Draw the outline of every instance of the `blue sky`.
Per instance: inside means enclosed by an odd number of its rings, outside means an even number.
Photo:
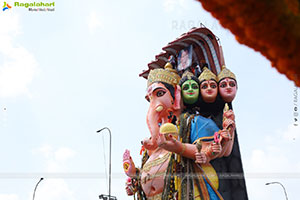
[[[254,199],[281,199],[285,197],[278,185],[265,186],[265,182],[280,181],[285,185],[290,199],[296,199],[300,175],[300,164],[298,152],[300,133],[299,127],[293,126],[294,92],[294,84],[276,71],[261,54],[237,42],[230,31],[223,29],[215,19],[201,7],[200,3],[190,0],[152,0],[114,1],[94,0],[80,1],[63,0],[55,2],[55,12],[31,12],[24,8],[13,8],[0,13],[0,149],[0,200],[31,200],[34,187],[41,176],[46,177],[38,188],[36,199],[76,200],[85,199],[98,199],[98,194],[109,193],[105,173],[108,168],[108,132],[97,134],[97,130],[105,126],[110,127],[113,136],[112,149],[112,194],[121,199],[133,199],[126,196],[124,188],[125,177],[122,167],[122,155],[125,149],[129,149],[137,165],[140,164],[139,148],[141,140],[150,135],[146,125],[146,116],[148,103],[144,98],[146,87],[146,80],[137,76],[160,51],[163,46],[191,28],[202,23],[220,38],[227,67],[236,74],[238,82],[238,94],[233,104],[236,115],[236,121],[249,198]],[[6,1],[12,5],[14,1]]]

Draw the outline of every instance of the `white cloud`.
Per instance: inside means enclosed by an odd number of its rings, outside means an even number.
[[[273,172],[287,173],[294,172],[300,172],[300,167],[299,169],[300,164],[299,159],[300,161],[300,156],[297,152],[297,147],[299,144],[299,140],[300,132],[299,127],[292,125],[287,126],[286,130],[274,132],[272,135],[266,135],[260,138],[264,145],[260,147],[255,149],[252,151],[250,160],[246,161],[247,172],[266,172],[268,173]]]
[[[0,15],[0,27],[2,27],[0,31],[0,56],[2,56],[4,61],[0,65],[0,97],[14,97],[20,95],[24,95],[30,96],[30,93],[28,89],[29,85],[32,81],[37,72],[38,68],[37,69],[38,64],[34,56],[25,48],[19,45],[16,45],[14,41],[16,36],[21,33],[21,28],[18,15],[11,12]]]
[[[33,150],[34,155],[35,154],[40,154],[44,157],[46,166],[46,171],[49,172],[59,172],[66,171],[66,167],[67,161],[75,155],[75,152],[71,149],[67,147],[61,147],[57,149],[54,148],[50,145],[45,145]]]
[[[61,148],[59,148],[55,153],[55,159],[59,161],[64,161],[74,156],[75,154],[75,152],[69,148],[63,147]]]
[[[33,152],[36,153],[40,153],[46,158],[50,158],[53,151],[53,150],[52,146],[48,145],[44,145],[39,148],[34,150]]]
[[[252,151],[251,159],[249,168],[250,168],[252,172],[261,172],[272,173],[277,172],[275,173],[282,172],[282,173],[289,172],[293,172],[290,170],[294,170],[294,166],[291,166],[291,162],[286,155],[287,155],[288,152],[280,150],[271,145],[266,145],[266,149],[256,149]]]
[[[19,200],[19,199],[18,195],[14,194],[0,194],[0,200]]]
[[[88,16],[87,19],[88,28],[90,33],[93,34],[95,33],[97,29],[102,27],[103,24],[101,22],[98,15],[95,11],[91,11]]]
[[[247,189],[248,191],[249,199],[275,199],[284,198],[282,190],[276,190],[271,186],[266,186],[265,183],[270,182],[276,181],[289,184],[288,183],[293,180],[297,181],[296,177],[299,177],[300,169],[300,156],[298,153],[299,141],[299,134],[300,132],[298,128],[293,127],[293,124],[288,126],[285,130],[275,131],[271,132],[272,134],[265,135],[258,138],[253,138],[254,140],[258,140],[263,141],[263,145],[252,150],[251,154],[250,159],[244,161],[244,167],[246,174]],[[289,185],[289,191],[296,190],[297,186]]]
[[[0,30],[0,35],[9,35],[13,37],[21,33],[21,27],[19,22],[19,18],[18,14],[11,12],[7,12],[0,15],[0,24],[2,28]]]

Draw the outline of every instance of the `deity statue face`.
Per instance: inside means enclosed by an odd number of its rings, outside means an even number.
[[[147,92],[146,98],[150,103],[150,107],[148,108],[162,115],[166,114],[167,112],[168,111],[173,108],[174,100],[170,92],[163,83],[154,83],[148,87]]]
[[[203,81],[200,85],[200,89],[202,97],[204,101],[204,102],[209,103],[213,103],[215,101],[218,91],[217,85],[216,81],[212,80],[206,80],[208,81]]]
[[[184,82],[181,87],[182,94],[184,103],[189,104],[194,104],[198,100],[199,94],[199,87],[198,83],[194,80],[188,80]]]
[[[219,92],[223,100],[228,103],[233,101],[233,100],[235,97],[237,90],[237,85],[235,80],[231,78],[225,78],[219,82]]]
[[[157,140],[159,136],[159,130],[161,125],[166,123],[171,122],[179,117],[181,108],[180,106],[181,98],[180,86],[176,84],[174,88],[174,86],[164,82],[154,82],[148,86],[147,90],[146,99],[150,102],[146,120],[149,129],[151,134],[151,139],[148,140],[143,144],[145,148],[149,150],[153,150],[158,147],[157,144]]]

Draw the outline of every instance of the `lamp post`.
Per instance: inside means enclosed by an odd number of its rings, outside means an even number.
[[[33,200],[35,199],[35,194],[37,187],[39,184],[44,178],[40,178],[40,179],[37,183],[34,190],[33,195]]]
[[[285,194],[286,200],[288,200],[288,198],[286,190],[284,186],[282,186],[284,185],[279,182],[268,182],[270,183],[266,183],[266,185],[275,184],[277,184],[281,185],[282,189],[283,188]]]
[[[99,199],[108,200],[116,200],[118,199],[114,196],[110,196],[110,197],[107,195],[101,194],[100,196],[99,194]]]
[[[109,153],[109,192],[108,199],[110,200],[111,198],[111,132],[109,128],[107,127],[105,127],[101,129],[96,132],[98,133],[102,131],[102,130],[107,129],[109,132],[110,138]],[[101,198],[101,195],[98,197]],[[103,195],[102,196],[103,198]]]

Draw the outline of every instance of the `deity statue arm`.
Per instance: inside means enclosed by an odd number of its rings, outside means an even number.
[[[220,157],[221,152],[222,154],[223,149],[222,145],[218,143],[217,143],[214,141],[210,142],[208,142],[208,144],[206,148],[204,150],[205,154],[207,157],[207,162],[209,162],[214,159]]]
[[[123,167],[125,174],[129,177],[134,178],[136,175],[136,168],[134,163],[130,155],[130,151],[126,149],[123,155]]]
[[[176,153],[187,158],[191,159],[196,160],[196,152],[198,152],[197,148],[195,144],[185,143],[181,143],[180,141],[176,140],[178,144],[178,146],[180,146],[179,152],[174,152]]]
[[[136,191],[135,184],[134,186],[133,181],[129,176],[126,180],[125,187],[126,192],[128,196],[130,196],[134,195],[134,194]]]
[[[183,143],[179,141],[171,134],[161,134],[160,132],[157,142],[158,146],[166,150],[174,153],[179,154],[192,159],[195,159],[195,155],[194,155],[197,150],[196,146],[191,144],[185,143]]]
[[[145,138],[142,142],[143,146],[149,151],[151,151],[155,150],[158,146],[155,139],[152,139],[152,137],[148,138]]]
[[[178,140],[171,134],[168,135],[167,140],[164,134],[160,134],[160,135],[157,142],[159,146],[160,147],[166,150],[180,155],[190,159],[196,160],[196,154],[198,151],[197,146],[194,144],[187,143],[183,143]],[[207,148],[205,144],[204,147],[201,151],[203,153],[205,153],[206,148]]]
[[[221,144],[217,143],[214,141],[208,141],[204,142],[204,141],[199,140],[196,142],[196,146],[200,144],[200,147],[198,147],[198,150],[196,154],[195,155],[196,159],[196,163],[207,163],[216,158],[219,157],[219,156],[223,149]],[[204,158],[205,156],[205,160]]]
[[[223,123],[223,127],[226,127],[218,133],[220,136],[220,142],[223,148],[222,152],[219,155],[219,157],[225,156],[226,157],[230,155],[232,151],[234,140],[235,135],[234,133],[235,129],[235,125],[234,121],[230,119],[226,119]]]
[[[231,110],[226,110],[226,108],[223,114],[223,119],[230,119],[234,121],[235,119],[235,115],[233,111],[234,110],[229,109]]]
[[[222,146],[222,151],[219,155],[218,157],[222,157],[224,156],[226,157],[230,155],[232,151],[234,141],[235,131],[235,116],[233,110],[229,110],[229,108],[227,104],[226,104],[224,108],[223,119],[223,129],[218,132],[215,136],[215,140],[218,140],[219,142]]]

